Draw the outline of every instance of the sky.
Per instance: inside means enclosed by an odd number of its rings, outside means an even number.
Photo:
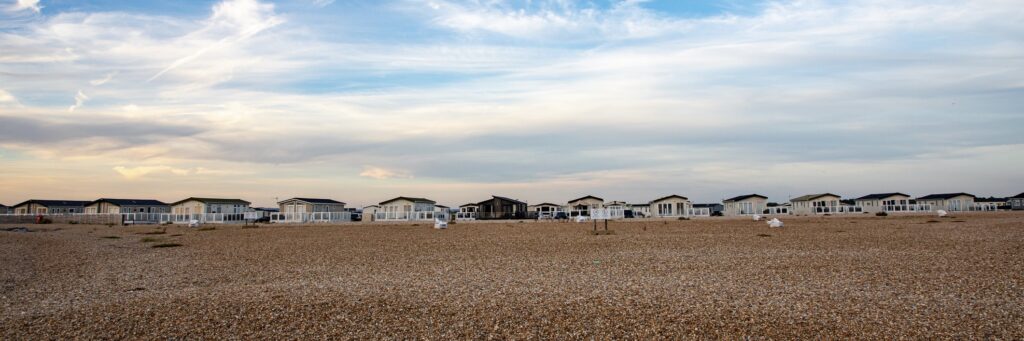
[[[831,192],[847,197],[897,191],[915,195],[950,192],[1003,196],[1024,192],[1024,8],[1019,1],[888,1],[452,0],[142,1],[0,0],[0,203],[10,205],[29,199],[151,198],[172,202],[191,196],[242,198],[264,207],[289,197],[329,197],[359,208],[397,196],[427,197],[451,207],[500,195],[536,203],[565,201],[586,195],[638,203],[676,193],[702,203],[757,192],[777,202],[809,193]]]

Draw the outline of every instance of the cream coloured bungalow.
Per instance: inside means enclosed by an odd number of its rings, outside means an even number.
[[[32,199],[18,204],[13,207],[13,213],[20,215],[75,214],[79,214],[84,213],[86,205],[90,203],[89,201],[61,200],[46,200]]]
[[[866,195],[855,199],[856,206],[862,207],[864,211],[869,213],[886,212],[907,212],[916,211],[916,205],[911,204],[912,201],[909,195],[897,192],[890,193],[879,193]]]
[[[689,217],[693,207],[692,204],[688,198],[678,195],[671,195],[653,200],[649,203],[651,217],[660,218],[664,218]]]
[[[456,220],[475,220],[476,218],[477,212],[479,208],[479,205],[475,203],[470,203],[459,206],[459,210],[456,214]]]
[[[1012,210],[1024,210],[1024,193],[1022,193],[1015,196],[1008,198],[1008,203],[1010,206]]]
[[[407,197],[398,197],[379,203],[380,208],[375,214],[375,221],[404,221],[433,220],[438,213],[435,208],[436,202],[425,198]]]
[[[215,214],[244,214],[248,209],[251,203],[247,201],[239,199],[205,198],[190,197],[171,204],[171,212],[175,215]]]
[[[748,195],[743,195],[724,200],[723,201],[724,208],[723,213],[724,216],[739,216],[759,214],[764,210],[767,204],[767,197],[759,194],[750,194]]]
[[[826,214],[831,213],[836,213],[841,205],[842,198],[837,195],[829,193],[823,193],[821,194],[814,194],[806,195],[791,199],[793,214],[800,215]]]
[[[604,209],[604,199],[590,195],[568,201],[569,217],[582,216],[590,216],[593,209]]]
[[[112,214],[135,213],[171,213],[171,206],[158,200],[148,199],[116,199],[102,198],[92,202],[85,206],[85,213],[92,214]]]
[[[967,193],[946,193],[942,194],[933,194],[917,198],[917,203],[920,204],[929,205],[936,210],[944,210],[952,212],[970,211],[974,209],[974,204],[975,196]]]
[[[366,222],[370,222],[375,221],[376,217],[375,215],[380,208],[378,205],[369,205],[362,209],[361,221]]]
[[[281,213],[324,213],[345,212],[345,203],[331,199],[311,198],[291,198],[277,202]]]
[[[555,218],[559,212],[565,212],[564,206],[551,203],[544,203],[528,206],[527,209],[531,216],[540,219],[546,219]]]

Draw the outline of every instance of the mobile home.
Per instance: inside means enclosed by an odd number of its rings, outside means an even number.
[[[692,204],[688,198],[675,194],[653,200],[649,202],[651,212],[650,216],[656,218],[667,218],[686,217],[690,216],[693,207]]]
[[[427,198],[407,197],[398,197],[379,203],[379,208],[375,214],[375,221],[411,221],[434,220],[437,214],[435,206],[436,202]]]
[[[933,194],[917,198],[917,203],[920,204],[929,205],[936,210],[944,210],[954,212],[969,211],[974,210],[974,202],[975,196],[967,193],[945,193],[941,194]]]
[[[590,216],[593,209],[604,209],[604,199],[591,195],[586,196],[568,201],[569,216],[573,217],[578,216]]]
[[[522,201],[505,197],[492,195],[492,198],[477,203],[477,219],[523,219],[527,218],[527,203]]]
[[[724,208],[723,213],[724,216],[739,216],[759,214],[764,210],[767,204],[767,197],[759,194],[747,194],[723,200],[723,204]]]
[[[157,214],[170,213],[171,209],[170,205],[154,199],[119,199],[101,198],[90,203],[85,206],[85,213],[92,214],[116,214],[139,213],[148,213]]]
[[[85,206],[89,204],[89,201],[61,200],[46,200],[32,199],[18,204],[13,207],[14,214],[25,215],[43,215],[66,214],[80,214],[85,212]]]

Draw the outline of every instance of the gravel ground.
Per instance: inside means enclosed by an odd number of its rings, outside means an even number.
[[[987,213],[945,218],[926,216],[784,218],[786,228],[770,230],[765,223],[723,218],[685,221],[612,222],[613,235],[593,236],[587,223],[456,223],[447,230],[434,230],[428,225],[262,226],[253,230],[224,225],[208,231],[169,226],[164,234],[143,234],[156,228],[67,225],[27,225],[33,232],[0,231],[0,339],[107,338],[165,338],[498,339],[722,338],[881,339],[1024,339],[1024,213]],[[151,247],[176,242],[180,247]]]

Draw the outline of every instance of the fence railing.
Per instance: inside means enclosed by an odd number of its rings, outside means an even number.
[[[476,218],[476,212],[457,212],[456,215],[456,220],[460,220],[464,221],[475,220]]]
[[[932,206],[927,204],[903,204],[899,205],[882,205],[882,211],[889,213],[912,212],[929,212],[933,211]]]
[[[763,215],[787,215],[791,213],[791,208],[789,207],[766,207],[762,212]]]
[[[397,211],[395,212],[377,212],[373,215],[376,221],[409,221],[432,220],[437,219],[448,220],[449,216],[448,212],[422,211]]]
[[[352,221],[352,216],[351,212],[286,212],[282,213],[278,212],[269,214],[269,221],[273,223],[319,223],[342,222],[347,222]]]
[[[851,206],[844,205],[840,206],[822,206],[814,207],[814,214],[841,214],[860,213],[864,212],[863,208],[859,206]]]

